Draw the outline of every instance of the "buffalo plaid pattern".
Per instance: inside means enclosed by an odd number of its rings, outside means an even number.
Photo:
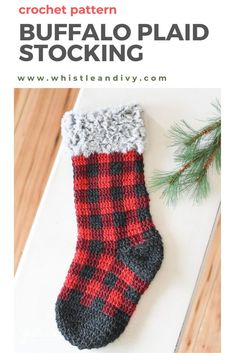
[[[115,152],[110,154],[104,153],[94,153],[88,157],[80,156],[72,156],[74,176],[74,193],[77,223],[79,236],[77,242],[75,255],[69,270],[63,287],[58,297],[56,306],[57,324],[66,339],[80,348],[90,348],[103,346],[118,337],[125,328],[141,296],[160,267],[163,256],[163,250],[161,238],[154,226],[149,209],[149,197],[145,186],[143,156],[133,150],[126,153]]]

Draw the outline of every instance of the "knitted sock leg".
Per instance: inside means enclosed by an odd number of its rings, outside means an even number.
[[[149,209],[149,197],[145,187],[143,159],[144,129],[140,106],[132,105],[113,110],[108,109],[86,114],[67,113],[62,122],[62,133],[67,146],[71,149],[74,174],[74,187],[76,214],[79,231],[75,255],[66,278],[65,282],[56,302],[56,319],[59,330],[70,343],[81,349],[88,348],[97,348],[106,345],[116,339],[124,330],[142,294],[146,289],[160,267],[163,259],[163,247],[161,238],[152,221]]]

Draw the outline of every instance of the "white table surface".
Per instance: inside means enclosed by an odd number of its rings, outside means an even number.
[[[151,194],[151,212],[156,226],[162,235],[165,248],[165,258],[161,269],[140,301],[128,326],[119,339],[105,347],[99,349],[99,353],[173,353],[179,336],[198,276],[220,201],[220,181],[216,173],[212,173],[212,189],[209,198],[199,206],[185,199],[180,201],[176,207],[167,207],[157,193]],[[76,224],[73,200],[73,183],[70,157],[60,148],[20,263],[15,280],[15,315],[16,329],[15,333],[16,353],[64,353],[77,352],[77,348],[69,344],[57,330],[54,311],[55,301],[63,282],[74,253],[76,240]],[[173,166],[171,149],[167,148],[168,140],[166,136],[167,131],[174,121],[184,119],[196,127],[201,125],[200,119],[206,119],[213,111],[209,103],[220,94],[219,90],[213,89],[84,89],[79,96],[75,108],[83,111],[131,102],[138,102],[144,106],[148,141],[144,156],[146,181],[155,169],[168,169]]]

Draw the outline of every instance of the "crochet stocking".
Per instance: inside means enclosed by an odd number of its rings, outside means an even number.
[[[129,105],[113,109],[109,108],[86,114],[66,113],[62,121],[62,133],[64,142],[71,152],[74,177],[74,193],[76,213],[78,228],[78,237],[75,255],[56,303],[56,319],[59,330],[68,341],[80,349],[101,347],[106,345],[117,338],[124,330],[141,296],[148,286],[161,266],[163,258],[163,247],[161,238],[153,223],[149,209],[149,198],[145,185],[144,174],[143,155],[145,131],[142,116],[142,108],[138,105]]]

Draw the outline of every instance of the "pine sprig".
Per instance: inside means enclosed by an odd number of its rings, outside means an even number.
[[[176,148],[174,159],[177,165],[177,170],[165,172],[159,171],[155,172],[149,183],[150,190],[162,189],[162,197],[166,200],[168,204],[175,204],[182,194],[186,194],[194,200],[198,202],[207,197],[210,190],[210,186],[208,178],[209,170],[215,167],[216,171],[220,173],[221,163],[221,122],[220,103],[217,99],[212,105],[217,115],[210,119],[206,126],[198,130],[194,129],[184,120],[174,125],[169,131],[169,135],[171,142],[170,146]]]

